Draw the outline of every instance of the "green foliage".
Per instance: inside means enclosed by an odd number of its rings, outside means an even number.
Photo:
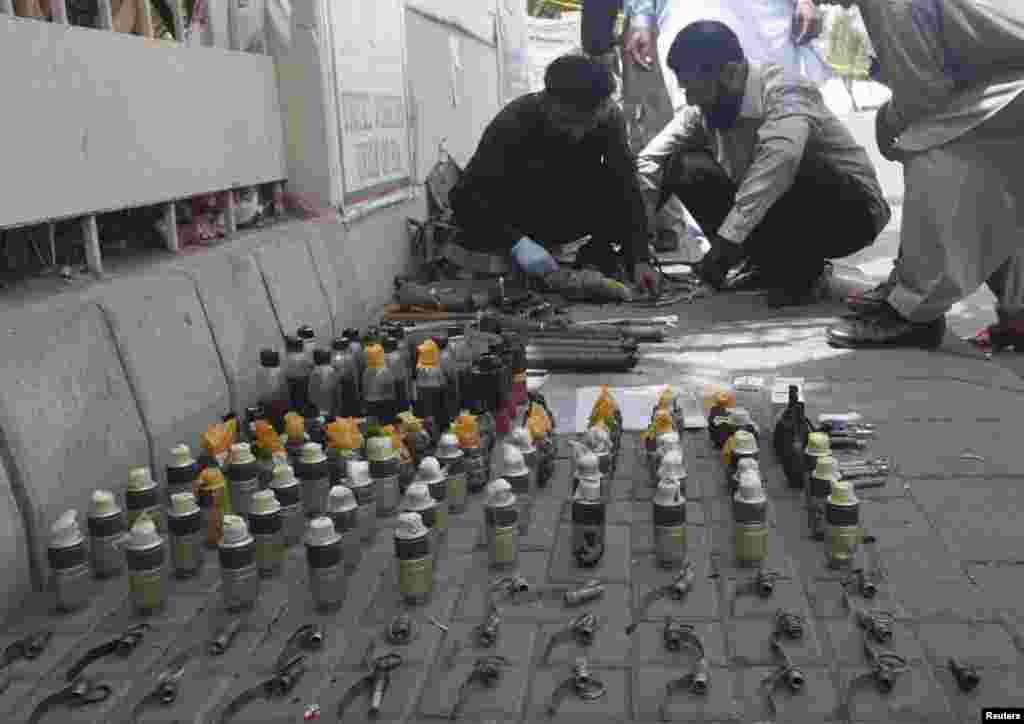
[[[839,76],[866,78],[870,66],[870,62],[867,51],[867,40],[863,30],[855,24],[853,15],[847,12],[840,12],[835,19],[831,30],[829,48],[827,59]]]

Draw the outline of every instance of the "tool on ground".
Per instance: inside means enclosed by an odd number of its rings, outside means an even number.
[[[633,622],[626,627],[625,631],[627,635],[631,635],[639,625],[651,604],[665,597],[669,597],[677,601],[683,600],[691,590],[696,579],[696,575],[691,561],[687,560],[683,565],[681,572],[669,583],[653,589],[643,596],[639,604],[633,613]]]
[[[849,586],[855,586],[860,596],[866,599],[873,599],[877,593],[877,585],[865,571],[863,568],[856,568],[849,573],[843,580],[844,587]]]
[[[851,681],[837,714],[844,722],[850,719],[850,704],[857,689],[870,682],[874,682],[879,693],[884,695],[891,693],[898,676],[909,671],[909,665],[904,657],[890,650],[877,647],[872,644],[866,635],[864,641],[864,649],[871,667],[871,671],[855,678]]]
[[[153,630],[149,624],[139,624],[132,627],[117,637],[86,652],[66,673],[65,680],[70,682],[80,677],[86,668],[93,663],[103,658],[116,654],[122,657],[127,657],[136,649],[141,642],[146,631]]]
[[[866,478],[884,476],[888,475],[891,471],[890,460],[884,457],[876,458],[852,460],[840,460],[839,465],[841,475],[844,480],[853,480],[861,478]]]
[[[294,689],[306,672],[305,656],[300,654],[286,661],[275,669],[274,675],[253,687],[242,692],[227,704],[217,719],[215,724],[225,724],[252,701],[260,700],[279,699],[289,695]]]
[[[370,696],[370,702],[367,712],[367,716],[374,717],[378,715],[383,702],[383,698],[391,683],[391,672],[398,668],[403,662],[402,656],[394,653],[390,653],[372,658],[375,643],[371,641],[364,658],[364,665],[370,672],[352,685],[343,696],[337,707],[337,720],[342,721],[349,707],[363,696]]]
[[[20,660],[33,660],[38,658],[47,647],[53,635],[52,630],[40,630],[19,639],[6,646],[0,659],[0,672]]]
[[[854,604],[849,595],[846,586],[843,586],[843,600],[846,607],[853,612],[856,622],[866,635],[880,644],[886,644],[892,641],[893,633],[894,617],[890,613],[879,610],[868,610]]]
[[[181,681],[184,676],[186,665],[198,651],[198,645],[189,648],[175,656],[159,674],[154,685],[132,709],[130,721],[135,724],[144,710],[155,704],[163,706],[168,706],[176,701],[179,693]]]
[[[406,614],[399,614],[390,622],[385,632],[385,637],[388,642],[393,645],[405,645],[411,642],[415,636],[416,631],[412,618]]]
[[[521,576],[504,576],[495,579],[491,583],[491,592],[496,593],[500,592],[505,600],[519,601],[526,594],[531,593],[531,586],[527,580]]]
[[[756,595],[762,598],[768,598],[773,595],[776,581],[780,580],[783,577],[777,572],[765,569],[761,569],[757,573],[755,577],[738,586],[735,591],[735,598],[745,595]]]
[[[574,641],[578,646],[585,647],[592,646],[599,623],[597,617],[590,613],[584,613],[571,620],[568,625],[550,636],[541,661],[546,665],[553,650],[560,645]]]
[[[476,626],[473,631],[476,643],[480,647],[491,648],[496,644],[499,634],[501,620],[496,605],[490,604],[487,616],[484,621]]]
[[[507,663],[507,658],[500,656],[485,656],[477,659],[470,673],[459,689],[454,706],[449,716],[450,720],[455,720],[459,717],[469,695],[474,686],[490,689],[496,687],[501,677],[501,666]]]
[[[687,645],[693,646],[700,651],[700,642],[693,625],[684,623],[674,619],[670,616],[666,616],[662,632],[663,642],[667,651],[674,652],[680,652]]]
[[[773,635],[771,645],[773,652],[781,661],[779,668],[761,681],[761,688],[765,690],[770,719],[774,720],[777,715],[777,709],[774,696],[776,690],[780,683],[785,684],[792,694],[796,694],[803,690],[806,680],[802,671],[793,665],[789,656],[779,643],[777,635]]]
[[[607,685],[590,675],[588,663],[585,658],[577,658],[573,668],[573,675],[564,681],[553,691],[546,710],[548,716],[553,717],[557,712],[563,699],[570,693],[585,701],[592,701],[603,697],[607,692]]]
[[[668,710],[669,701],[674,693],[686,691],[701,697],[706,696],[710,683],[709,668],[703,643],[690,626],[686,628],[690,629],[683,634],[683,645],[692,648],[697,655],[692,670],[684,676],[668,681],[665,686],[665,690],[662,701],[659,707],[659,719],[663,722],[669,721]]]
[[[324,642],[324,630],[318,626],[311,624],[306,624],[301,626],[289,637],[284,646],[274,665],[274,670],[280,670],[286,663],[302,651],[313,652],[320,650]]]
[[[219,656],[224,654],[231,646],[241,628],[242,620],[236,617],[232,619],[217,629],[209,643],[207,649],[209,654],[213,656]]]
[[[806,628],[806,619],[801,615],[791,612],[787,612],[780,609],[776,613],[775,622],[776,626],[775,630],[776,634],[783,636],[790,640],[799,640],[803,638]]]
[[[563,596],[564,604],[569,607],[578,606],[596,600],[604,595],[605,589],[601,581],[595,579],[588,581],[582,586],[578,588],[566,591]]]
[[[971,665],[953,658],[948,658],[948,667],[955,679],[959,689],[964,693],[970,693],[980,685],[981,681],[980,676],[976,668]]]
[[[58,706],[65,705],[70,708],[77,708],[106,701],[112,694],[112,688],[108,685],[86,677],[75,678],[69,685],[46,697],[38,703],[27,720],[25,724],[38,724],[49,711]]]

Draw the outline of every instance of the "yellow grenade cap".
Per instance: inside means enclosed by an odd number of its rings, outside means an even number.
[[[654,423],[654,434],[656,438],[659,435],[674,431],[672,415],[669,411],[664,409],[659,409],[655,416]]]
[[[383,369],[385,366],[385,357],[383,347],[378,344],[373,344],[366,349],[367,363],[367,367],[371,369]]]
[[[440,352],[438,345],[430,337],[417,347],[418,351],[418,357],[417,368],[435,368],[439,366]]]
[[[285,415],[285,423],[286,433],[290,442],[299,442],[305,440],[305,421],[302,416],[294,412],[290,412]]]
[[[352,451],[362,448],[364,440],[359,428],[359,421],[355,418],[339,418],[333,423],[326,425],[327,434],[329,439],[329,446],[335,449]]]
[[[467,412],[463,412],[453,426],[455,432],[459,440],[460,446],[464,449],[478,449],[481,444],[479,427],[475,416]]]
[[[805,452],[808,455],[817,457],[831,455],[830,439],[827,433],[819,432],[813,432],[809,434],[807,446]]]
[[[668,385],[659,396],[657,407],[661,410],[670,410],[675,400],[676,396],[672,388]]]
[[[737,443],[736,436],[733,435],[724,443],[722,451],[723,460],[726,466],[731,466],[733,459],[733,454]]]

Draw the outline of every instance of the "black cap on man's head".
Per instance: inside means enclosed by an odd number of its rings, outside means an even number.
[[[706,76],[717,75],[729,62],[744,62],[746,58],[739,40],[735,33],[726,25],[718,21],[700,20],[688,25],[675,37],[670,48],[667,59],[667,66],[676,73],[691,73],[696,72]]]
[[[613,78],[608,68],[597,61],[581,55],[564,55],[554,60],[546,69],[544,78],[545,90],[553,97],[584,112],[595,110],[612,95],[615,86]]]

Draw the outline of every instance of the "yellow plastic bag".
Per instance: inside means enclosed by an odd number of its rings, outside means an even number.
[[[285,415],[285,428],[289,443],[298,443],[305,441],[305,421],[303,417],[294,412],[290,412]]]
[[[464,449],[479,449],[481,445],[481,441],[480,432],[476,417],[469,413],[464,412],[459,417],[453,426],[455,433],[458,437],[460,446]]]
[[[326,431],[329,447],[339,451],[345,450],[350,451],[362,449],[364,441],[359,428],[358,418],[339,418],[334,422],[326,425]]]
[[[259,420],[255,422],[255,428],[256,446],[260,449],[271,455],[284,451],[284,447],[278,434],[271,424],[264,420]]]

